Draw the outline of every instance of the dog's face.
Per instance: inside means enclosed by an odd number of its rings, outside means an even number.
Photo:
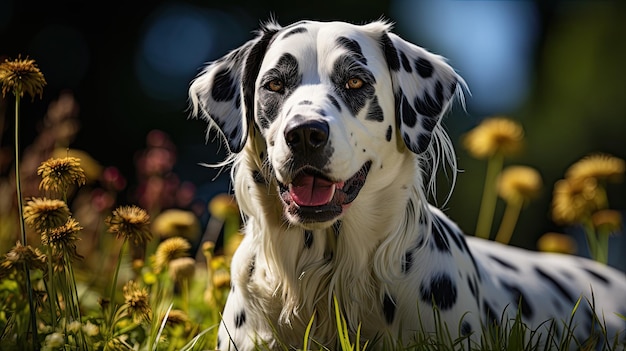
[[[371,194],[389,187],[395,180],[385,168],[398,167],[406,160],[405,154],[420,155],[428,151],[433,133],[461,81],[443,59],[403,40],[389,32],[389,25],[381,21],[359,26],[338,22],[318,22],[304,21],[283,28],[275,24],[266,25],[255,39],[208,66],[193,82],[190,91],[195,113],[214,123],[224,136],[232,153],[248,153],[247,145],[261,138],[263,151],[254,156],[266,182],[275,185],[289,223],[310,228],[329,225],[346,213],[365,186]]]

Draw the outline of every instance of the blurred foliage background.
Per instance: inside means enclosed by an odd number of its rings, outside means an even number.
[[[529,165],[539,170],[545,184],[540,197],[523,210],[511,244],[535,249],[536,239],[546,232],[567,232],[577,237],[577,228],[562,228],[551,221],[549,213],[553,185],[573,162],[590,153],[602,152],[626,159],[626,1],[476,1],[346,0],[297,2],[282,0],[269,0],[110,2],[0,0],[0,59],[28,56],[36,60],[48,82],[41,100],[22,104],[22,148],[28,148],[46,128],[43,118],[50,104],[69,94],[75,101],[75,128],[67,147],[85,151],[104,168],[113,166],[126,178],[116,202],[137,202],[146,191],[141,179],[147,150],[156,143],[164,147],[169,169],[176,177],[177,187],[188,189],[186,201],[160,202],[165,207],[193,207],[206,227],[209,219],[207,204],[217,194],[229,191],[228,173],[198,165],[223,160],[224,150],[212,136],[205,140],[205,122],[187,119],[187,88],[201,66],[249,40],[261,21],[274,17],[283,25],[302,19],[339,20],[362,23],[383,17],[395,22],[395,32],[406,39],[448,58],[451,65],[466,79],[471,93],[467,93],[465,111],[458,103],[444,121],[457,147],[460,170],[454,193],[444,209],[470,235],[474,230],[485,173],[485,162],[471,158],[461,146],[460,137],[488,116],[507,116],[521,122],[525,131],[525,150],[505,163]],[[12,171],[12,123],[13,107],[8,99],[0,99],[1,128],[0,171],[4,177]],[[626,269],[623,253],[626,247],[623,235],[612,239],[610,264]],[[622,182],[608,188],[611,205],[623,213],[626,206],[626,190]],[[442,179],[438,200],[444,200],[451,184]],[[501,202],[496,211],[504,210]]]

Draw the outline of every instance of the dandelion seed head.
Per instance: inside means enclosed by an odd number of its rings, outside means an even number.
[[[566,172],[566,178],[574,180],[582,180],[588,178],[594,178],[598,180],[606,180],[612,182],[620,182],[623,178],[626,167],[625,160],[606,154],[594,154],[585,157],[576,162],[569,167]]]
[[[41,164],[37,170],[37,174],[41,176],[42,180],[40,183],[39,188],[42,190],[57,194],[67,191],[72,185],[81,186],[86,183],[86,179],[85,174],[80,165],[80,159],[73,157],[65,157],[61,158],[51,158]]]
[[[540,237],[537,243],[537,247],[539,251],[545,252],[549,252],[569,254],[575,254],[577,251],[577,246],[575,240],[568,235],[552,232],[548,232],[550,233],[546,233]]]
[[[212,198],[208,205],[209,211],[211,215],[223,221],[227,218],[231,216],[239,216],[239,210],[236,201],[232,195],[224,194],[218,194]]]
[[[153,268],[156,273],[160,273],[166,269],[171,261],[177,258],[188,256],[188,252],[191,247],[190,243],[185,239],[181,237],[172,237],[160,243],[156,250],[154,257],[154,264]]]
[[[489,158],[498,152],[504,155],[512,155],[520,151],[523,145],[524,132],[522,126],[517,122],[505,117],[493,117],[484,120],[476,127],[470,131],[464,136],[462,141],[464,146],[472,156],[481,159]]]
[[[60,200],[34,197],[28,200],[24,208],[23,212],[25,223],[37,231],[40,232],[58,227],[66,223],[71,213],[66,203]]]
[[[199,237],[201,230],[200,223],[197,217],[193,212],[179,209],[169,209],[160,213],[154,220],[152,224],[152,232],[162,238],[168,238],[178,236],[193,240]]]
[[[170,261],[168,269],[168,272],[171,278],[176,282],[181,282],[185,280],[189,280],[193,278],[195,271],[195,265],[196,263],[194,259],[190,257],[179,257],[181,258],[176,258]]]
[[[508,202],[528,201],[538,196],[542,186],[542,179],[540,173],[533,168],[525,166],[509,166],[503,170],[499,177],[497,184],[497,189],[500,196]]]
[[[124,285],[123,290],[123,295],[125,299],[125,304],[127,305],[129,313],[136,319],[142,319],[146,321],[150,320],[151,309],[150,304],[148,291],[146,288],[142,288],[137,282],[131,280]]]
[[[171,326],[182,325],[187,326],[190,322],[189,316],[184,312],[184,311],[176,309],[172,309],[169,314],[168,314],[166,323]]]
[[[43,87],[47,84],[44,76],[33,59],[28,58],[22,59],[20,54],[17,59],[13,60],[6,59],[0,66],[0,82],[2,86],[2,96],[5,97],[7,92],[11,92],[16,96],[22,97],[25,92],[32,97],[32,101],[37,94],[41,99],[43,92]]]
[[[18,241],[15,246],[8,251],[0,264],[0,268],[9,271],[16,269],[21,270],[24,264],[32,269],[46,270],[46,257],[38,248],[34,248],[29,245],[24,246]]]
[[[83,258],[76,252],[76,242],[81,239],[76,235],[83,229],[75,218],[69,217],[65,224],[52,229],[44,230],[41,235],[41,241],[43,245],[51,246],[53,248],[58,252],[63,252],[68,253],[70,258],[75,259]]]
[[[137,245],[141,245],[147,243],[152,237],[149,226],[150,222],[150,218],[145,210],[135,205],[117,207],[113,212],[112,215],[106,218],[105,222],[109,227],[108,231],[119,238],[123,238],[132,242]]]
[[[587,217],[602,204],[602,198],[598,191],[596,179],[588,178],[583,181],[572,181],[568,179],[562,179],[556,182],[554,186],[552,205],[552,219],[559,224],[575,224]]]
[[[603,209],[593,213],[591,217],[592,222],[596,228],[603,230],[609,233],[617,233],[621,229],[622,225],[622,216],[620,212],[616,210],[607,209]]]

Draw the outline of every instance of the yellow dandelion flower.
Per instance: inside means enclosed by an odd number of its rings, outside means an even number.
[[[150,218],[145,210],[135,205],[131,205],[129,206],[121,206],[114,210],[111,216],[110,216],[105,219],[105,223],[109,226],[108,232],[114,234],[119,238],[123,238],[132,242],[137,245],[141,245],[148,242],[153,237],[149,229]]]
[[[73,157],[64,157],[62,158],[51,158],[44,162],[38,167],[37,174],[42,177],[39,188],[45,191],[49,191],[53,193],[63,193],[72,185],[83,186],[86,182],[85,174],[80,165],[80,159]]]
[[[39,232],[52,229],[60,226],[66,223],[71,214],[67,204],[63,201],[55,199],[39,198],[36,197],[29,200],[24,207],[23,213],[25,222],[28,225]]]
[[[181,325],[186,326],[191,322],[189,317],[184,311],[177,309],[173,309],[168,313],[166,324],[170,326],[174,326]]]
[[[148,290],[139,286],[140,285],[136,282],[132,280],[124,285],[123,290],[123,295],[125,299],[125,303],[128,309],[129,314],[136,320],[142,319],[146,321],[150,321],[151,310]]]
[[[25,265],[33,269],[46,270],[46,257],[38,248],[34,248],[29,245],[24,246],[18,241],[15,246],[5,254],[4,258],[0,263],[0,267],[2,270],[11,271],[15,269],[21,271]]]
[[[592,211],[596,210],[602,204],[602,197],[598,190],[596,181],[592,178],[588,178],[583,181],[572,181],[567,179],[563,179],[556,182],[553,190],[552,209],[552,217],[555,222],[562,224],[574,224],[579,222],[590,215]]]
[[[66,148],[60,147],[53,150],[52,157],[57,158],[63,158],[67,156],[71,156],[79,159],[81,167],[84,171],[85,177],[87,181],[90,181],[99,179],[103,172],[103,166],[87,152],[82,150],[74,149],[69,150]]]
[[[235,200],[232,195],[224,194],[219,194],[214,196],[209,203],[209,211],[212,216],[217,218],[223,221],[230,216],[239,216],[239,210]]]
[[[201,230],[200,222],[197,217],[193,212],[179,209],[169,209],[160,213],[154,220],[152,224],[152,232],[162,238],[168,238],[178,236],[191,240],[195,239],[200,236]]]
[[[16,96],[22,97],[25,93],[29,94],[33,100],[36,94],[41,98],[46,81],[42,73],[35,63],[35,60],[27,58],[23,59],[19,56],[14,60],[5,59],[0,65],[0,82],[2,85],[2,96],[5,97],[6,93],[10,91]]]
[[[595,178],[599,180],[605,180],[613,182],[617,182],[621,181],[624,175],[626,167],[624,160],[607,154],[594,154],[585,157],[571,165],[566,172],[566,178],[574,180],[579,180],[589,178]]]
[[[558,233],[550,232],[545,234],[540,237],[537,243],[537,247],[539,251],[548,252],[562,253],[569,254],[575,254],[577,251],[577,246],[575,241],[569,236],[564,234]]]
[[[59,252],[65,252],[69,254],[71,258],[82,258],[76,251],[76,243],[79,239],[77,233],[83,229],[74,218],[70,217],[65,224],[52,229],[44,230],[41,235],[41,241],[43,245],[50,246]]]
[[[216,289],[219,289],[226,288],[230,287],[230,273],[226,270],[221,269],[214,272],[213,279],[213,284]]]
[[[540,190],[542,186],[542,179],[540,173],[533,168],[525,166],[509,166],[503,170],[499,177],[497,184],[497,189],[500,196],[508,202],[512,202],[527,201],[538,196]]]
[[[493,117],[484,120],[476,127],[470,131],[464,136],[462,141],[464,146],[472,156],[481,159],[488,158],[493,155],[499,153],[503,155],[509,155],[514,154],[520,151],[523,145],[524,132],[522,126],[515,121],[504,117]]]
[[[181,282],[185,280],[189,280],[194,277],[195,269],[195,260],[190,257],[182,257],[173,259],[169,263],[168,272],[171,278],[176,282]]]
[[[172,237],[160,243],[156,250],[154,257],[154,264],[153,268],[156,273],[159,273],[166,269],[171,261],[177,258],[188,256],[188,252],[191,247],[190,243],[185,239],[181,237]]]
[[[610,233],[616,233],[621,229],[622,225],[622,216],[619,211],[607,209],[603,209],[596,212],[592,214],[591,218],[592,222],[596,228],[603,232]]]

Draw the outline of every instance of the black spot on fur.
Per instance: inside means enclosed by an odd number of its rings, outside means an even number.
[[[609,286],[610,282],[607,278],[596,271],[593,270],[588,268],[583,268],[584,272],[585,271],[598,280]]]
[[[388,126],[385,138],[386,138],[386,141],[391,141],[392,135],[392,126],[390,126],[392,125]]]
[[[478,279],[478,281],[482,281],[482,277],[479,269],[478,268],[476,261],[472,253],[469,248],[465,239],[462,235],[459,238],[462,245],[465,249],[465,250],[470,257],[471,260]]]
[[[415,62],[415,67],[419,75],[423,78],[428,78],[432,76],[434,69],[434,68],[432,64],[429,60],[419,57]]]
[[[366,116],[366,120],[371,120],[375,121],[380,122],[384,121],[384,117],[382,109],[378,102],[378,99],[375,95],[374,97],[371,101],[369,106],[369,110]]]
[[[414,127],[417,122],[417,116],[416,112],[411,105],[406,97],[401,92],[400,101],[400,108],[399,112],[402,119],[402,123],[406,126],[410,128]]]
[[[306,33],[308,30],[304,27],[297,27],[295,28],[290,30],[283,35],[282,39],[284,39],[295,34],[302,33]]]
[[[337,237],[339,236],[342,224],[342,221],[335,221],[332,226],[333,232],[336,238]]]
[[[499,324],[498,320],[498,316],[495,312],[494,310],[489,303],[485,300],[484,302],[483,300],[483,312],[484,320],[486,320],[489,324],[493,325],[497,325]]]
[[[245,324],[246,320],[246,314],[244,310],[242,310],[237,314],[235,315],[234,324],[235,322],[235,327],[238,328],[242,327]]]
[[[301,83],[302,77],[299,73],[299,67],[298,62],[292,54],[288,53],[284,53],[279,59],[275,66],[264,73],[262,80],[264,85],[273,80],[280,80],[283,84],[283,90],[280,92],[274,92],[262,87],[258,93],[257,117],[262,128],[268,128],[270,123],[274,121],[277,117],[284,100],[293,92],[293,88]]]
[[[248,268],[248,275],[250,279],[254,273],[256,264],[256,256],[253,256],[250,260]]]
[[[436,94],[434,99],[428,92],[425,92],[423,97],[421,99],[419,96],[415,98],[414,105],[417,112],[423,116],[429,117],[433,118],[438,116],[442,111],[443,97],[437,96],[437,88],[436,88],[435,92]],[[435,87],[441,87],[441,83],[439,81]]]
[[[475,282],[471,277],[469,274],[466,278],[468,286],[470,290],[470,292],[474,298],[477,298],[477,287],[475,286]]]
[[[464,336],[470,335],[473,331],[471,326],[469,322],[465,321],[463,321],[461,327],[461,335]]]
[[[538,267],[534,267],[536,272],[542,280],[548,283],[556,289],[563,297],[572,302],[576,301],[575,296],[570,293],[563,285],[552,276],[547,273]]]
[[[376,80],[372,72],[360,63],[356,61],[356,58],[348,55],[342,55],[335,61],[331,78],[334,85],[336,93],[340,96],[348,107],[352,115],[356,116],[371,98],[373,98],[375,93],[374,85]],[[362,87],[358,89],[346,89],[345,85],[348,80],[354,77],[359,77],[364,83]]]
[[[423,129],[431,133],[436,126],[438,122],[438,120],[437,118],[429,117],[425,117],[421,118],[421,125]]]
[[[503,287],[509,291],[511,295],[513,304],[517,309],[518,305],[521,309],[522,316],[526,318],[531,318],[533,314],[533,310],[528,301],[524,296],[524,295],[519,287],[505,283],[502,283]]]
[[[251,47],[248,53],[242,76],[242,86],[244,105],[247,107],[246,112],[246,118],[249,123],[253,123],[255,121],[254,112],[255,82],[259,72],[261,63],[269,43],[278,30],[266,30],[262,37]],[[238,148],[232,151],[236,152],[240,151],[244,144],[238,146]]]
[[[366,65],[368,60],[364,56],[361,47],[357,41],[343,36],[337,39],[337,44],[347,49],[353,56],[357,60],[362,63]]]
[[[411,269],[413,264],[414,258],[413,256],[414,254],[412,250],[408,250],[410,251],[406,251],[402,260],[401,270],[404,274],[408,273]]]
[[[450,83],[449,90],[449,95],[452,96],[455,94],[457,89],[458,83],[457,79],[453,79]]]
[[[327,96],[331,103],[338,111],[339,112],[341,112],[341,107],[339,103],[335,97],[329,94]]]
[[[326,111],[322,109],[316,109],[315,111],[318,115],[323,116],[327,116]]]
[[[444,311],[453,307],[456,302],[457,296],[457,288],[453,280],[445,273],[440,273],[433,276],[428,286],[423,281],[420,287],[420,292],[422,300],[429,303],[434,303],[440,310]]]
[[[266,180],[265,179],[259,170],[253,170],[252,175],[254,182],[258,184],[266,184]]]
[[[394,303],[392,298],[387,294],[385,294],[383,302],[383,311],[387,324],[392,324],[395,316],[396,306]]]
[[[399,53],[400,55],[400,59],[403,68],[406,72],[411,73],[412,71],[411,65],[407,57],[404,52],[400,51]]]
[[[432,236],[434,240],[434,243],[437,249],[441,252],[450,253],[450,247],[447,235],[445,229],[440,226],[440,221],[435,219],[432,223]]]
[[[313,243],[313,232],[309,230],[305,230],[304,233],[304,244],[307,249],[311,247]]]
[[[225,68],[219,71],[215,74],[211,94],[214,100],[219,102],[224,101],[229,101],[233,99],[235,95],[236,85],[234,84],[234,80],[231,74],[229,69]]]
[[[448,229],[451,230],[447,233],[449,233],[449,237],[453,239],[453,241],[458,249],[462,252],[464,252],[464,248],[461,242],[462,239],[459,237],[463,234],[456,231],[449,227],[447,226],[449,225],[445,224]]]
[[[431,137],[430,139],[430,134],[424,133],[423,133],[418,136],[417,146],[416,150],[414,147],[412,150],[420,152],[425,152],[428,147],[430,143]]]
[[[312,105],[313,103],[312,101],[308,100],[303,100],[299,102],[298,105]]]
[[[391,40],[387,34],[383,34],[381,38],[381,43],[388,66],[391,71],[398,71],[400,68],[400,64],[397,51]]]
[[[517,267],[510,262],[492,255],[488,255],[489,258],[502,266],[511,270],[515,271],[519,271],[518,267]]]

